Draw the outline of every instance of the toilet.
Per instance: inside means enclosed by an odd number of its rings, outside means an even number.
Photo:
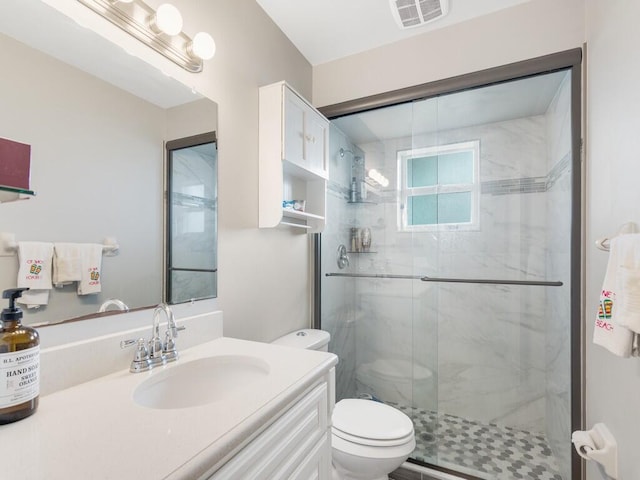
[[[413,424],[409,417],[397,409],[376,401],[363,399],[344,399],[336,403],[332,416],[332,433],[331,438],[332,448],[333,480],[388,480],[388,474],[400,466],[416,448]],[[303,329],[291,333],[277,339],[272,344],[323,351],[328,351],[329,333],[325,331],[312,329]]]

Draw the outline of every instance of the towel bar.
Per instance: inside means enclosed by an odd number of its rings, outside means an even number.
[[[11,233],[0,233],[0,257],[5,256],[12,256],[17,254],[18,244],[15,239],[15,235]],[[113,237],[104,238],[103,245],[103,255],[108,256],[116,256],[119,250],[119,246],[116,239]]]

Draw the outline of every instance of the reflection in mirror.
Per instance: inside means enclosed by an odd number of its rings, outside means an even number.
[[[217,149],[215,132],[167,142],[167,203],[166,207],[167,243],[166,300],[172,304],[201,299],[216,297],[217,289]]]
[[[103,303],[111,298],[119,299],[133,310],[163,302],[163,266],[164,248],[163,209],[164,145],[165,141],[216,131],[217,106],[144,62],[77,24],[42,2],[4,1],[0,3],[0,63],[7,66],[0,78],[0,137],[31,145],[31,185],[38,194],[27,201],[0,204],[0,232],[14,233],[16,241],[102,243],[107,236],[115,238],[120,248],[117,256],[102,258],[101,292],[89,295],[79,295],[76,284],[50,289],[48,304],[36,309],[25,309],[24,323],[41,325],[79,317],[95,316]],[[0,256],[0,290],[16,287],[18,270],[17,255]],[[75,51],[77,56],[92,57],[75,62],[68,58],[61,61],[54,51],[57,43],[63,40],[81,48],[62,48],[68,57]],[[28,9],[31,20],[12,7]],[[45,21],[32,21],[39,8]],[[129,77],[139,82],[136,88],[129,83]],[[107,72],[113,77],[105,81],[102,72]],[[104,312],[106,322],[111,312]]]

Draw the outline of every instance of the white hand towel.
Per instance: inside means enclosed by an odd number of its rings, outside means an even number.
[[[81,244],[69,243],[54,243],[53,274],[53,283],[56,287],[60,287],[82,279]]]
[[[81,279],[78,285],[78,295],[82,295],[95,294],[101,292],[101,267],[103,246],[100,244],[81,244]]]
[[[618,299],[616,315],[616,319],[617,323],[631,330],[636,333],[640,333],[640,234],[629,234],[616,237],[615,242],[618,256],[617,277],[617,295]]]
[[[18,242],[18,256],[19,266],[17,282],[17,288],[29,288],[30,290],[23,293],[22,297],[17,302],[26,305],[30,308],[35,308],[48,303],[48,291],[52,288],[51,276],[53,249],[53,244],[45,242]]]
[[[618,252],[617,241],[620,237],[616,237],[610,241],[610,248],[609,259],[600,297],[600,304],[596,315],[593,342],[607,349],[611,352],[622,357],[627,357],[631,356],[634,339],[634,333],[630,330],[618,324],[616,320],[616,314],[617,304],[616,300],[617,288]]]
[[[48,304],[49,295],[50,289],[45,289],[43,290],[29,290],[22,293],[21,297],[16,300],[17,303],[25,306],[29,309],[36,309]]]

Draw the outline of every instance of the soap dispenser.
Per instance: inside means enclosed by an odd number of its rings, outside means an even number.
[[[39,336],[37,330],[20,324],[23,314],[21,309],[15,306],[16,299],[20,297],[27,288],[18,288],[3,291],[2,297],[9,299],[9,308],[3,309],[0,318],[2,326],[0,330],[0,424],[12,423],[32,415],[37,410],[39,393]]]

